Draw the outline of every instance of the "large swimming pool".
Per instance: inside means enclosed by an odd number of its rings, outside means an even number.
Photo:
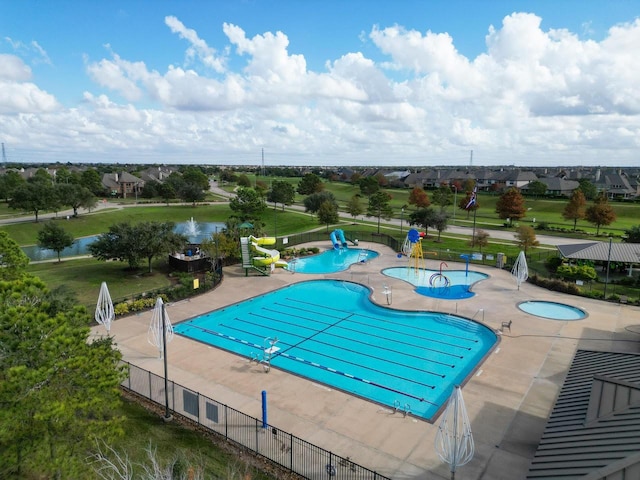
[[[449,396],[454,386],[463,383],[498,341],[495,333],[487,327],[465,318],[444,313],[399,311],[372,304],[369,298],[371,292],[367,287],[346,281],[317,280],[298,283],[185,321],[174,327],[176,333],[244,356],[249,361],[255,361],[287,371],[384,405],[430,420]]]
[[[471,288],[473,284],[489,277],[488,275],[480,272],[465,270],[432,270],[419,268],[405,267],[393,267],[382,270],[382,274],[405,281],[415,286],[415,292],[425,296],[449,300],[456,300],[469,298],[475,295]]]
[[[288,262],[287,269],[293,272],[300,273],[315,274],[334,273],[348,269],[352,265],[358,263],[363,263],[377,257],[379,254],[372,250],[357,248],[340,248],[326,251],[321,254],[298,258],[292,260]]]

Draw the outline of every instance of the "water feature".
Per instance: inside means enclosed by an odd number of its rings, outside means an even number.
[[[187,236],[190,243],[202,243],[203,240],[210,238],[212,234],[224,231],[226,228],[226,224],[222,222],[197,222],[192,218],[187,222],[183,222],[177,223],[174,229],[175,233],[181,233]],[[97,239],[99,235],[94,235],[75,239],[74,244],[61,252],[60,258],[66,258],[78,256],[89,255],[88,245]],[[53,260],[58,258],[55,251],[41,248],[36,245],[21,247],[30,260],[35,261]]]
[[[393,267],[382,270],[382,273],[387,276],[408,282],[416,287],[415,292],[421,295],[436,298],[448,300],[459,300],[472,297],[476,294],[471,291],[471,286],[475,283],[488,278],[488,275],[480,272],[465,270],[441,270],[417,269],[409,267]]]

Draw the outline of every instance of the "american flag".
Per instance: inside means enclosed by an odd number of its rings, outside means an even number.
[[[476,185],[473,190],[469,201],[465,208],[467,210],[476,205],[477,189],[477,185]]]

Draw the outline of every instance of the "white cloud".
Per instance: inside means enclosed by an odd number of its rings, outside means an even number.
[[[165,69],[152,70],[140,59],[124,59],[108,47],[111,57],[85,63],[88,76],[107,92],[86,92],[81,106],[44,117],[38,123],[32,118],[0,118],[0,129],[20,139],[20,128],[30,128],[24,138],[39,139],[47,146],[58,130],[75,149],[126,149],[133,160],[182,150],[183,156],[166,160],[198,159],[228,162],[255,154],[261,146],[273,146],[286,158],[309,162],[424,163],[429,154],[439,156],[444,164],[453,151],[465,164],[470,148],[490,161],[522,161],[537,165],[548,158],[556,165],[573,155],[582,162],[598,162],[605,151],[606,162],[636,164],[640,139],[640,66],[633,58],[640,42],[640,20],[612,27],[603,41],[583,40],[568,30],[542,30],[540,17],[529,13],[515,13],[504,18],[501,26],[487,26],[486,51],[471,60],[459,52],[451,35],[429,31],[423,33],[396,25],[384,28],[373,27],[368,37],[389,60],[377,63],[360,52],[347,52],[326,64],[322,71],[310,71],[304,55],[290,52],[289,38],[282,32],[266,32],[249,38],[240,26],[224,22],[222,29],[230,45],[213,48],[194,30],[184,25],[177,17],[167,16],[164,23],[176,36],[187,41],[184,65],[167,64]],[[0,112],[25,113],[55,110],[55,98],[31,84],[31,70],[18,57],[0,54]],[[234,72],[228,69],[229,60],[244,61],[244,68]]]
[[[177,33],[180,37],[188,41],[191,45],[187,50],[186,55],[189,62],[194,62],[196,59],[201,61],[206,66],[214,70],[219,73],[223,73],[226,69],[224,56],[217,56],[215,49],[208,46],[206,42],[199,37],[196,31],[185,27],[183,23],[174,16],[167,16],[164,23],[170,28],[173,33]]]
[[[0,114],[33,113],[51,112],[60,107],[54,96],[42,90],[33,83],[27,81],[31,79],[31,69],[19,58],[13,55],[4,54],[0,54]]]

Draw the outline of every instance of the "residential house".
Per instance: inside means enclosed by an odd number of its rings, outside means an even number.
[[[110,192],[111,196],[123,198],[134,196],[137,198],[138,194],[142,191],[145,183],[142,179],[127,172],[123,172],[119,173],[107,173],[102,176],[102,185]]]

